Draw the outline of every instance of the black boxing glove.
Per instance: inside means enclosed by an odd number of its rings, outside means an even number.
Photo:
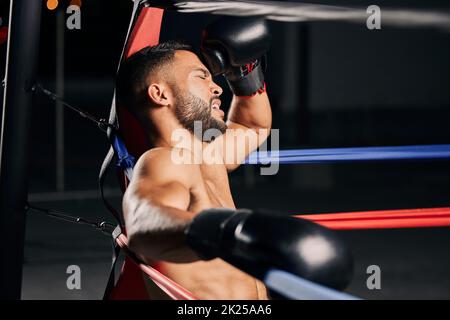
[[[270,37],[267,26],[264,19],[251,17],[227,17],[221,18],[209,25],[203,30],[201,46],[201,53],[206,64],[214,77],[222,73],[225,77],[231,90],[237,96],[250,96],[256,93],[265,91],[264,73],[265,65],[265,54],[269,47]]]
[[[206,259],[220,258],[236,266],[242,270],[262,280],[267,270],[271,268],[276,268],[290,272],[308,280],[313,281],[332,288],[342,289],[350,282],[353,269],[353,262],[350,252],[341,240],[330,230],[307,220],[266,212],[244,209],[236,210],[219,208],[204,210],[195,217],[186,229],[186,242],[201,258]]]

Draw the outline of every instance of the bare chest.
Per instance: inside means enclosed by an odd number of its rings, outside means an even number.
[[[190,211],[197,212],[207,208],[220,207],[235,208],[234,201],[233,201],[229,184],[228,174],[224,165],[201,165],[200,169],[201,173],[197,183],[195,183],[191,191],[191,196]]]

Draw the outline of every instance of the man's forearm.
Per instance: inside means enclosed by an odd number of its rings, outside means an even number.
[[[272,124],[272,113],[270,103],[266,92],[258,94],[250,98],[248,97],[243,97],[233,96],[233,98],[228,115],[228,120],[230,121],[255,130],[262,129],[270,129]]]

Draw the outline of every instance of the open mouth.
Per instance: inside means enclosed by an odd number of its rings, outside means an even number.
[[[211,103],[211,113],[214,113],[215,110],[215,114],[217,114],[223,119],[225,115],[224,110],[223,112],[220,108],[221,104],[221,100],[217,99],[214,99]]]
[[[221,101],[218,99],[216,99],[212,101],[211,105],[211,109],[214,110],[220,110]]]

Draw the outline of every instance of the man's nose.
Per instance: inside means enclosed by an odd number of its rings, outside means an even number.
[[[212,95],[220,96],[223,92],[222,88],[216,84],[217,83],[212,82],[211,91],[214,94]]]

